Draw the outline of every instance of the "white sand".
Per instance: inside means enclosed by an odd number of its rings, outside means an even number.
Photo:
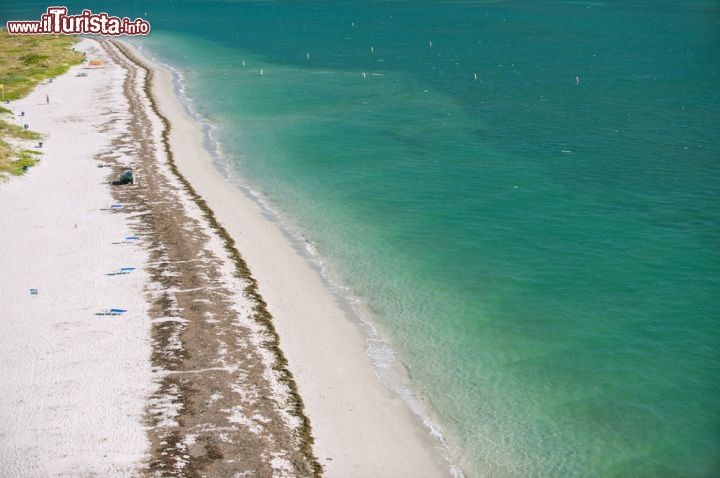
[[[120,86],[125,72],[110,61],[104,70],[87,71],[75,66],[68,74],[36,89],[31,95],[8,106],[16,113],[26,112],[17,122],[46,135],[43,160],[26,175],[0,185],[0,391],[0,476],[136,476],[150,446],[141,421],[152,387],[150,327],[143,291],[150,279],[142,269],[148,258],[140,244],[111,244],[131,234],[129,215],[105,210],[114,202],[105,181],[109,170],[97,168],[94,159],[127,124],[127,104]],[[172,123],[171,144],[179,169],[203,197],[233,238],[259,284],[259,290],[268,305],[313,428],[316,454],[329,477],[449,476],[450,472],[439,445],[398,397],[385,388],[376,377],[359,327],[347,316],[320,277],[275,224],[265,218],[258,205],[222,177],[203,148],[203,131],[187,114],[174,95],[169,72],[156,67],[155,92],[162,111]],[[83,40],[78,49],[93,49],[89,56],[104,57],[94,40]],[[122,316],[98,316],[94,313],[113,306],[129,310]],[[101,115],[109,110],[120,119],[107,133],[98,128],[111,117]],[[125,266],[138,268],[128,275],[105,275]],[[89,73],[85,78],[75,77],[80,70]],[[30,288],[38,288],[38,295],[30,295]]]
[[[126,213],[105,211],[113,202],[106,180],[110,169],[98,168],[94,156],[106,148],[118,130],[102,133],[97,128],[111,117],[101,115],[110,110],[126,116],[126,103],[121,87],[124,71],[110,63],[105,69],[89,71],[78,66],[51,83],[42,85],[27,97],[4,106],[15,112],[18,124],[28,123],[31,130],[46,134],[42,161],[25,176],[0,184],[0,391],[0,477],[66,476],[135,476],[149,445],[141,422],[147,397],[152,389],[150,363],[150,330],[143,290],[147,278],[142,269],[147,253],[137,244],[112,245],[131,234]],[[123,308],[129,311],[121,316],[95,316],[105,308]],[[121,267],[138,267],[128,275],[107,276]],[[83,40],[76,49],[85,50],[97,48],[93,40]],[[38,288],[38,295],[30,295],[30,288]],[[75,76],[81,71],[89,73],[87,77]]]
[[[153,90],[162,112],[172,123],[171,144],[179,170],[207,202],[221,223],[233,238],[259,284],[259,291],[267,302],[280,338],[280,343],[299,388],[315,437],[315,451],[328,477],[411,477],[449,476],[451,470],[442,455],[439,445],[398,397],[385,388],[376,376],[366,350],[366,342],[359,328],[347,315],[324,284],[319,274],[295,249],[276,224],[265,218],[258,204],[228,182],[214,167],[209,153],[203,149],[203,132],[187,113],[173,92],[171,72],[154,65],[155,79]]]

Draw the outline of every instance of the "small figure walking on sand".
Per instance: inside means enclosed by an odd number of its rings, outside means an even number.
[[[46,94],[46,103],[49,104],[49,95]]]

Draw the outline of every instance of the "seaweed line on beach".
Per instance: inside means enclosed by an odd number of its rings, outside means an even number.
[[[151,290],[154,343],[152,361],[160,378],[148,408],[151,425],[149,432],[152,450],[148,470],[149,476],[211,476],[229,472],[235,461],[243,462],[244,470],[255,464],[257,476],[274,475],[276,471],[265,462],[287,459],[292,468],[281,471],[309,476],[322,476],[323,469],[314,455],[311,427],[295,382],[287,366],[271,316],[246,263],[238,251],[232,238],[219,223],[211,209],[177,169],[169,142],[171,123],[160,112],[152,92],[153,71],[117,41],[99,41],[118,64],[126,63],[125,93],[132,111],[139,109],[139,100],[132,95],[132,81],[138,81],[151,110],[160,122],[160,141],[165,155],[164,164],[200,212],[202,225],[168,201],[168,185],[146,171],[143,181],[152,184],[155,193],[126,189],[114,190],[137,215],[138,228],[149,234],[151,260],[158,266],[149,268],[156,290]],[[236,283],[250,302],[249,318],[261,328],[260,343],[252,343],[251,327],[240,322],[238,304],[232,303],[232,292],[222,278],[222,259],[208,250],[206,243],[212,239],[204,232],[203,225],[213,233],[233,266]],[[118,138],[112,146],[117,151],[124,148],[143,159],[139,167],[158,168],[146,133],[139,129],[152,129],[148,118],[136,118],[141,112],[136,111],[131,120],[133,138]],[[280,405],[268,397],[272,385],[263,380],[262,348],[272,354],[271,366],[276,380],[287,389]],[[238,433],[238,422],[256,434],[259,427],[265,432],[264,441],[256,436],[237,437],[242,443],[231,446],[227,434]],[[239,404],[228,402],[228,395],[241,393],[229,383],[231,378],[246,386]],[[298,422],[296,427],[283,422],[281,405]],[[114,151],[105,154],[103,159],[117,164]],[[179,258],[197,264],[183,268],[177,265]],[[239,450],[246,456],[228,456],[227,450]],[[191,240],[180,237],[180,232],[192,231]],[[219,426],[220,418],[230,422],[230,427]],[[197,415],[210,417],[210,423],[200,421]],[[145,74],[140,76],[127,61]],[[145,141],[139,147],[132,139]],[[251,384],[248,376],[256,377]]]

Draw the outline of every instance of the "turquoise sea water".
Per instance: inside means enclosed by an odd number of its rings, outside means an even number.
[[[467,476],[514,477],[708,477],[720,475],[720,87],[720,3],[712,1],[560,2],[481,1],[260,2],[224,1],[130,2],[122,7],[92,2],[75,6],[148,19],[154,30],[142,45],[182,74],[184,90],[195,111],[209,123],[222,156],[242,179],[280,213],[281,220],[312,242],[334,281],[347,287],[393,348],[411,378],[412,392],[427,405],[426,414],[442,428],[453,460]],[[46,6],[33,3],[6,9],[8,19],[35,19]],[[379,362],[388,351],[373,350]]]

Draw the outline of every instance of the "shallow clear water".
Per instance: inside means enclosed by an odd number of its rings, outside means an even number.
[[[454,460],[471,476],[696,477],[720,474],[720,300],[720,127],[720,5],[715,2],[433,2],[182,2],[101,7],[113,14],[146,15],[154,30],[143,45],[182,73],[194,109],[212,124],[226,161],[314,245],[334,275],[359,297],[410,373],[414,389],[431,407],[451,446]]]

